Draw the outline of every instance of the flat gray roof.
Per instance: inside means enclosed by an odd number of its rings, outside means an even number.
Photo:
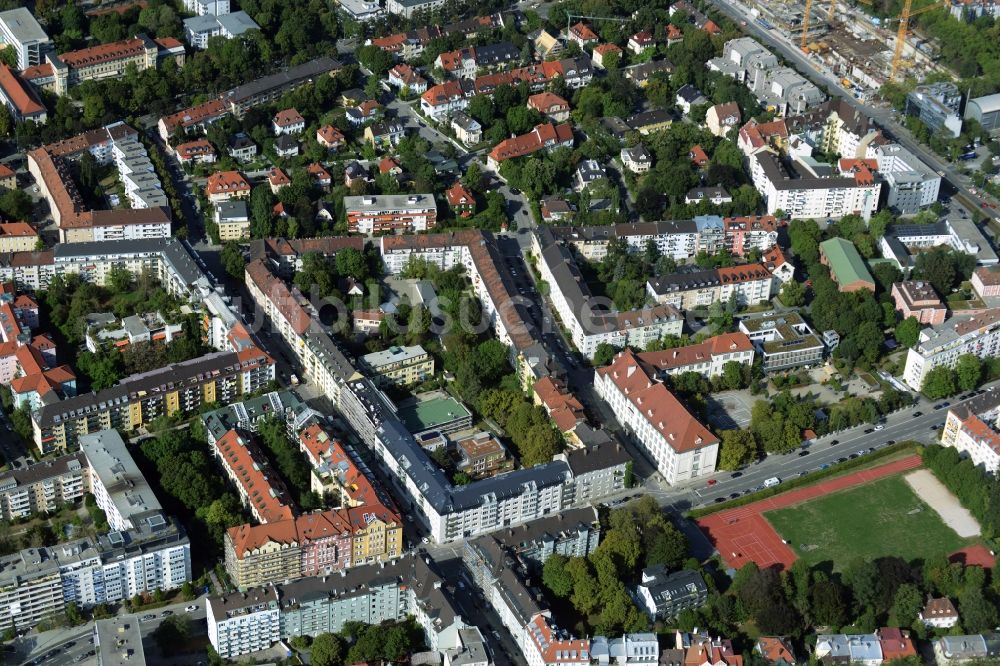
[[[80,436],[80,447],[87,459],[91,470],[96,473],[118,511],[125,520],[136,524],[138,515],[153,511],[162,511],[161,505],[130,454],[120,434],[113,429]]]
[[[22,43],[39,42],[49,41],[49,37],[29,10],[25,6],[3,12],[0,12],[0,21],[12,35]]]
[[[137,615],[128,615],[96,621],[94,645],[98,652],[98,662],[104,666],[142,666],[146,663],[139,624],[139,619]]]

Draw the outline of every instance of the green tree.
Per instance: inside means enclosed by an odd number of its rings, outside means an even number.
[[[242,280],[244,276],[245,260],[240,245],[235,241],[229,241],[222,247],[221,259],[226,272],[235,279]]]
[[[952,369],[942,365],[932,369],[925,375],[922,387],[922,391],[930,400],[935,400],[953,395],[956,391],[955,373]]]
[[[959,388],[964,391],[973,390],[978,386],[981,380],[983,372],[982,364],[979,358],[972,354],[967,353],[960,356],[957,360],[954,374]]]
[[[735,470],[753,461],[758,455],[757,443],[753,433],[749,430],[738,430],[725,430],[720,433],[721,441],[721,447],[719,461],[719,468],[725,470]]]
[[[846,596],[842,587],[838,584],[829,580],[816,580],[811,587],[810,602],[811,618],[816,625],[839,627],[846,621],[847,609]]]
[[[599,343],[596,348],[592,363],[593,367],[601,367],[610,364],[619,349],[609,343]]]
[[[924,600],[920,588],[911,583],[904,583],[897,590],[893,602],[890,618],[891,626],[906,627],[912,626],[918,615],[923,606]]]
[[[33,203],[31,197],[24,191],[16,188],[7,191],[0,196],[0,215],[9,220],[26,220],[30,219],[33,208]]]
[[[328,633],[322,633],[314,638],[311,646],[310,659],[310,664],[317,666],[339,666],[343,663],[344,653],[344,645],[340,637],[336,635]]]
[[[549,556],[545,561],[543,566],[542,579],[543,584],[556,596],[562,598],[568,597],[573,592],[573,578],[566,568],[568,558],[558,553]]]
[[[915,317],[911,316],[898,323],[895,329],[895,338],[898,344],[905,348],[910,348],[917,344],[919,339],[920,325]]]
[[[794,280],[790,280],[782,286],[780,293],[780,299],[783,304],[788,307],[799,307],[805,304],[806,294],[806,288],[804,284]]]
[[[191,621],[189,616],[185,614],[177,614],[164,619],[153,632],[152,636],[157,645],[165,656],[173,656],[179,653],[184,649],[191,634]]]

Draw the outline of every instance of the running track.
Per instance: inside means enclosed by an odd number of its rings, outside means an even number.
[[[780,568],[788,568],[796,560],[796,556],[769,524],[762,514],[769,511],[799,504],[815,498],[919,467],[922,461],[918,455],[912,455],[902,459],[870,469],[863,470],[794,490],[750,504],[709,515],[697,521],[728,566],[737,569],[750,561],[755,562],[761,569],[776,565]]]

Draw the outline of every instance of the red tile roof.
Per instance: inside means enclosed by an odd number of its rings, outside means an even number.
[[[272,167],[269,173],[268,179],[270,184],[275,187],[281,187],[290,184],[291,182],[290,178],[286,175],[284,171],[278,167]]]
[[[707,339],[701,343],[660,351],[638,353],[638,360],[660,370],[668,370],[701,363],[710,360],[713,356],[731,353],[753,351],[753,346],[748,336],[742,333],[726,333]]]
[[[304,119],[295,108],[280,110],[274,117],[273,120],[274,124],[280,127],[287,127],[296,124],[305,122]]]
[[[268,523],[292,519],[294,514],[278,474],[269,473],[270,467],[258,448],[239,434],[236,430],[230,430],[215,442],[214,446],[219,457],[236,478],[243,491],[241,494],[246,496],[263,523]]]
[[[617,355],[609,366],[596,370],[600,374],[606,376],[633,404],[643,416],[676,452],[686,452],[718,443],[718,439],[699,422],[662,383],[654,382],[647,376],[634,352],[628,349]]]
[[[211,174],[207,180],[206,190],[209,195],[228,193],[237,193],[250,192],[251,186],[239,171],[223,171]]]
[[[122,59],[137,57],[145,53],[145,40],[134,38],[59,54],[58,59],[71,68],[77,69]]]
[[[309,328],[310,318],[309,313],[288,288],[283,281],[274,276],[270,271],[262,258],[258,258],[247,264],[245,271],[250,280],[274,305],[282,315],[290,324],[297,335],[301,336]]]
[[[570,33],[578,39],[585,41],[595,41],[599,39],[598,35],[588,26],[582,22],[577,23],[570,28]]]
[[[327,143],[333,145],[344,142],[345,138],[342,132],[331,125],[326,125],[317,130],[317,136]]]
[[[531,154],[554,144],[572,141],[573,135],[571,126],[565,123],[557,126],[550,123],[544,123],[536,126],[531,132],[502,141],[491,151],[490,157],[498,162]]]
[[[19,115],[27,117],[45,112],[45,107],[39,102],[34,94],[26,85],[16,73],[4,64],[0,64],[0,88],[5,96],[17,109]]]
[[[27,237],[38,236],[37,231],[29,224],[25,222],[10,222],[8,223],[0,223],[0,236],[8,236]]]
[[[689,155],[695,166],[702,167],[708,164],[709,160],[708,156],[700,145],[696,145],[691,148]]]
[[[770,271],[761,263],[754,263],[727,267],[720,267],[718,270],[718,276],[722,284],[727,284],[747,282],[765,279],[772,277]]]
[[[215,148],[206,138],[180,144],[174,149],[179,159],[183,160],[192,159],[197,156],[206,155],[215,155]]]

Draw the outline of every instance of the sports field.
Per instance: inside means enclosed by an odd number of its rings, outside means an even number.
[[[794,554],[810,564],[832,560],[835,569],[841,570],[854,558],[873,559],[882,556],[896,555],[908,561],[953,552],[974,541],[961,538],[941,520],[938,514],[916,495],[901,475],[897,474],[857,487],[818,497],[797,505],[766,512],[763,516],[788,543]]]

